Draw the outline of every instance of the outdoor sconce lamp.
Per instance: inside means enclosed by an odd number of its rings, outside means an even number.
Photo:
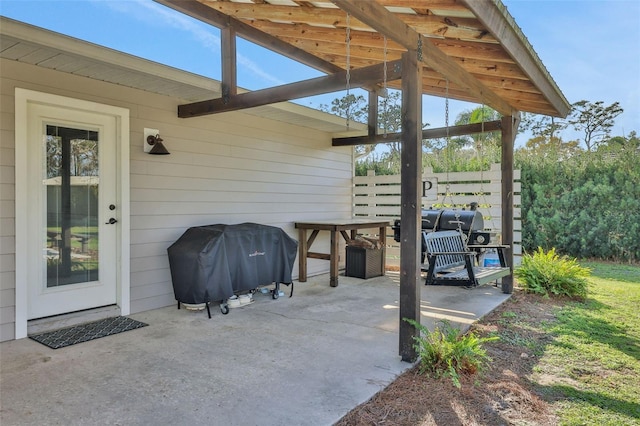
[[[149,154],[156,155],[166,155],[170,154],[162,143],[163,139],[158,134],[154,136],[150,134],[147,138],[147,143],[152,146],[151,151],[150,149]]]
[[[159,131],[155,129],[146,129],[145,127],[144,131],[145,139],[144,152],[153,155],[166,155],[170,154],[169,152],[163,144],[163,139],[159,135]]]

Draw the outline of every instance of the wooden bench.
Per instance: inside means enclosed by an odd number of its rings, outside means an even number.
[[[506,263],[503,250],[509,247],[500,245],[480,246],[473,246],[473,248],[492,248],[498,251],[500,262],[500,267],[492,267],[476,266],[476,260],[477,252],[469,250],[465,243],[463,235],[457,231],[436,231],[438,232],[423,233],[422,238],[427,250],[427,256],[428,263],[426,267],[427,272],[426,285],[449,285],[478,286],[512,274]]]

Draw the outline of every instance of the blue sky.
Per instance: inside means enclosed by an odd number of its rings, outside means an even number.
[[[502,0],[570,103],[585,99],[592,102],[603,101],[608,105],[618,100],[624,109],[613,130],[614,135],[628,134],[632,129],[640,134],[640,0]],[[0,8],[1,15],[212,78],[220,79],[219,30],[204,24],[149,0],[1,0]],[[257,89],[319,76],[319,72],[276,55],[250,43],[238,40],[238,85],[248,89]],[[435,127],[444,126],[444,100],[425,96],[424,105],[424,121]],[[338,93],[299,101],[303,105],[316,107],[342,94]],[[472,104],[451,102],[451,122],[458,112],[476,107]],[[566,140],[580,136],[568,133],[563,135]],[[519,136],[518,144],[523,144],[527,136]]]

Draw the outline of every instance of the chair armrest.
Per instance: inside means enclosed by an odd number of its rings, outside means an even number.
[[[478,249],[486,248],[493,249],[507,249],[511,247],[512,246],[506,245],[497,244],[491,245],[479,245],[475,244],[477,245],[467,245],[467,248]]]
[[[454,252],[452,251],[446,251],[444,252],[427,252],[428,257],[429,256],[446,255],[471,255],[475,256],[476,254],[475,252],[467,251]]]

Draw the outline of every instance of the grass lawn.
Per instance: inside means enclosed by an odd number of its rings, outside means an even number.
[[[540,350],[540,357],[531,378],[542,393],[553,402],[562,425],[640,425],[640,267],[635,266],[583,262],[580,264],[592,269],[588,296],[584,301],[566,303],[557,313],[557,320],[542,325],[543,329],[551,338]]]
[[[86,248],[87,250],[91,250],[93,251],[98,250],[98,226],[72,226],[71,229],[71,233],[72,235],[88,237]],[[71,238],[71,247],[76,250],[80,251],[82,247],[81,241],[77,238]],[[55,233],[59,234],[61,231],[60,227],[48,227],[47,232]]]
[[[335,426],[392,425],[396,426],[475,425],[491,426],[518,425],[552,426],[563,425],[640,425],[640,267],[602,263],[580,263],[592,269],[587,297],[582,300],[528,293],[518,285],[510,298],[471,327],[481,337],[498,336],[498,340],[487,341],[482,345],[492,360],[483,373],[461,377],[462,387],[455,387],[450,377],[436,377],[419,373],[418,365],[404,373],[369,400],[355,408],[340,420]]]

